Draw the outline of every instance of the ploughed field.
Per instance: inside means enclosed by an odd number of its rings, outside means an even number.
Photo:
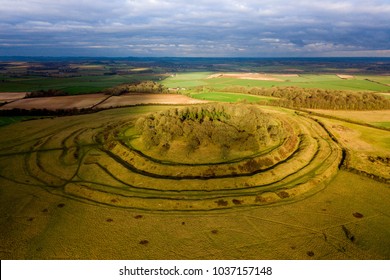
[[[201,103],[204,101],[192,99],[186,96],[175,94],[126,94],[119,96],[114,96],[106,95],[101,93],[84,95],[68,96],[43,97],[37,98],[23,98],[26,93],[18,93],[18,96],[24,95],[18,99],[12,100],[13,101],[1,106],[1,110],[24,109],[28,110],[35,109],[46,109],[50,110],[69,109],[85,109],[92,108],[101,109],[115,107],[131,106],[143,104],[190,104]],[[4,101],[10,101],[5,99],[6,96],[15,96],[15,93],[0,93],[0,99],[2,96]]]

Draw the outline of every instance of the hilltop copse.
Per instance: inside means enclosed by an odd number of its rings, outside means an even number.
[[[258,151],[280,140],[282,133],[281,125],[267,114],[255,107],[242,104],[230,104],[226,106],[219,104],[207,104],[207,105],[187,107],[178,109],[176,108],[163,112],[155,114],[150,114],[145,117],[140,118],[136,123],[136,127],[140,134],[143,142],[147,149],[158,147],[162,153],[170,149],[174,141],[180,141],[185,143],[188,155],[194,152],[200,147],[204,147],[209,145],[216,146],[221,150],[221,157],[226,159],[230,150],[249,151]]]

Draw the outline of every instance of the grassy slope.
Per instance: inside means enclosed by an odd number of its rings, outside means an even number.
[[[390,189],[385,185],[351,173],[341,172],[328,187],[316,195],[297,202],[276,206],[252,208],[235,212],[205,213],[159,213],[135,211],[80,202],[51,194],[39,188],[27,188],[19,184],[11,184],[0,177],[2,187],[0,201],[1,216],[0,241],[2,245],[0,257],[4,259],[209,259],[390,259],[390,208],[388,202],[390,198]],[[348,229],[354,238],[353,243],[345,234],[343,226]],[[363,214],[362,218],[354,218],[354,213]],[[147,246],[139,243],[143,240],[148,240]]]
[[[373,122],[372,124],[379,127],[390,128],[390,122]]]
[[[5,126],[22,121],[34,118],[38,118],[37,117],[25,116],[21,116],[5,117],[1,116],[0,119],[0,127],[3,126]]]

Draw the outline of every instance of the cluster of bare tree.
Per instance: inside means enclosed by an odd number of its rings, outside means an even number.
[[[168,93],[168,91],[162,84],[151,81],[142,81],[144,82],[140,82],[131,84],[124,84],[113,87],[105,90],[104,93],[108,95],[114,95],[116,96],[128,93]]]
[[[239,86],[224,88],[224,91],[231,92],[245,93],[250,94],[274,97],[279,98],[270,102],[274,105],[297,108],[323,109],[344,110],[373,110],[390,109],[390,100],[381,95],[370,92],[360,92],[306,88],[290,87],[283,87],[261,88],[254,87],[250,88]]]
[[[218,104],[208,104],[206,105],[171,109],[165,112],[150,115],[138,119],[136,127],[146,148],[158,147],[161,153],[168,151],[171,147],[173,141],[177,140],[185,143],[187,153],[190,154],[196,151],[200,146],[205,147],[211,145],[220,149],[222,158],[226,159],[229,153],[232,149],[240,151],[257,151],[267,146],[280,140],[283,130],[280,123],[272,118],[269,114],[263,112],[254,106],[250,106],[243,104],[232,104],[225,106]]]
[[[32,98],[45,97],[64,96],[68,95],[68,93],[61,90],[55,89],[49,89],[47,90],[41,90],[33,91],[29,93],[26,94],[25,98]]]

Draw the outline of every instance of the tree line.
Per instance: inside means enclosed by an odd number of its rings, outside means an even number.
[[[119,85],[103,90],[103,93],[110,95],[117,96],[128,93],[169,93],[168,89],[161,84],[153,81],[144,81],[140,82]],[[64,96],[69,95],[69,93],[59,89],[49,89],[45,90],[41,89],[42,90],[37,90],[26,94],[25,98],[53,97],[58,96]]]
[[[29,109],[14,108],[12,109],[4,110],[0,110],[0,116],[55,116],[67,116],[83,114],[91,113],[99,111],[103,109],[91,108],[75,108],[59,109],[55,109],[55,110],[43,108],[39,109],[35,108]]]
[[[55,89],[49,89],[47,90],[39,90],[30,92],[25,95],[25,98],[34,98],[45,97],[64,96],[68,95],[70,94],[66,92],[61,90]]]
[[[123,84],[104,90],[104,93],[108,95],[112,95],[117,96],[124,94],[131,93],[168,93],[168,91],[162,84],[152,81],[141,81],[143,82],[139,82],[130,84]]]
[[[336,90],[320,89],[291,87],[279,87],[265,88],[253,87],[233,86],[222,89],[227,92],[243,93],[255,95],[274,97],[279,99],[268,101],[273,105],[295,108],[321,109],[344,110],[377,110],[390,109],[390,100],[381,95],[370,92],[359,92]]]

